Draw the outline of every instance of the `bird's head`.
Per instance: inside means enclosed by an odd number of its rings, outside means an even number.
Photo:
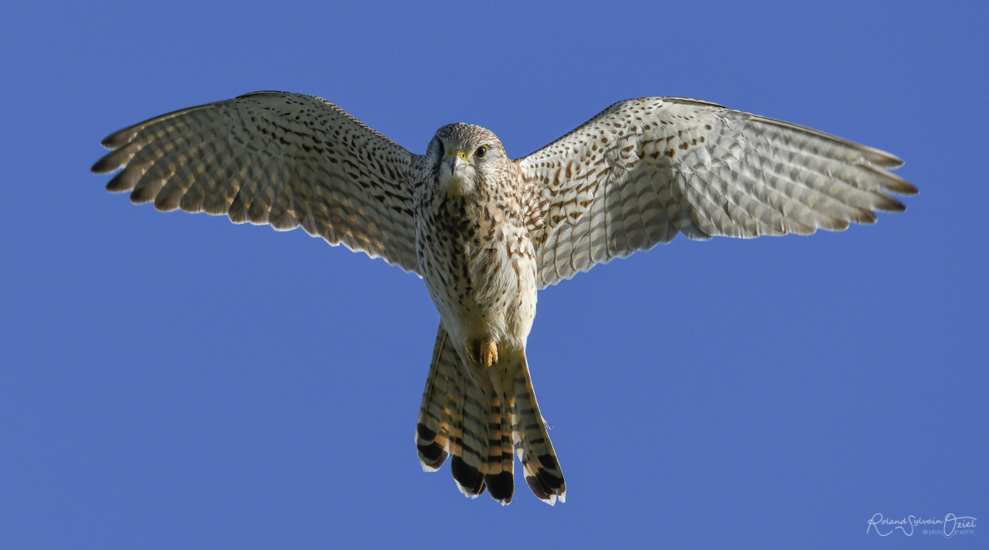
[[[473,194],[479,191],[486,185],[494,185],[508,160],[500,140],[490,131],[482,127],[461,123],[455,123],[440,128],[436,133],[426,154],[437,169],[440,186],[449,193],[463,196]]]

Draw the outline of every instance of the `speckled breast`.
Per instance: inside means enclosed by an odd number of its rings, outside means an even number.
[[[491,336],[502,345],[523,348],[535,314],[536,294],[536,267],[532,245],[524,226],[514,223],[514,219],[496,203],[474,204],[458,198],[442,196],[432,198],[433,207],[425,207],[417,212],[417,254],[421,272],[446,329],[457,342],[484,336]]]

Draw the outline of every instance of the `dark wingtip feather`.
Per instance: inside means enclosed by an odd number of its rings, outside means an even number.
[[[904,162],[903,160],[896,156],[887,152],[869,147],[859,145],[860,148],[868,153],[866,157],[867,161],[872,164],[887,169],[895,169],[903,166]]]
[[[109,135],[101,141],[101,145],[108,149],[117,149],[122,146],[131,141],[139,129],[145,126],[149,121],[145,121],[119,130]]]
[[[906,206],[901,202],[891,197],[887,197],[888,200],[883,203],[881,210],[887,212],[902,212],[906,210]]]
[[[879,180],[879,184],[885,189],[896,194],[907,195],[913,195],[919,193],[916,187],[900,177],[881,168],[874,165],[863,165],[864,168],[871,172]]]
[[[107,183],[106,188],[107,191],[116,193],[130,191],[134,188],[141,174],[133,170],[123,170],[117,174]]]
[[[107,154],[101,158],[95,163],[91,167],[90,171],[95,174],[103,174],[111,172],[119,168],[119,165],[115,165],[109,158],[112,154]]]
[[[895,187],[886,187],[891,191],[895,192],[899,194],[908,195],[914,195],[920,192],[919,191],[918,188],[906,181],[899,178],[896,178],[899,180]]]
[[[110,149],[114,149],[121,145],[120,140],[118,136],[119,133],[114,133],[104,138],[100,143],[104,148]]]

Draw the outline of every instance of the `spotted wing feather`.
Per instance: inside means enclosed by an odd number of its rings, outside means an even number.
[[[762,235],[809,234],[820,228],[833,231],[846,229],[850,223],[875,223],[875,211],[901,211],[905,207],[887,193],[912,194],[918,190],[889,171],[903,164],[892,155],[813,130],[695,100],[675,98],[644,98],[618,102],[566,136],[518,161],[529,186],[535,190],[530,228],[537,250],[541,287],[552,285],[599,264],[669,241],[679,233],[696,240],[719,236],[750,238]]]
[[[108,191],[129,192],[133,203],[153,202],[158,211],[180,210],[228,216],[233,223],[269,224],[279,231],[301,227],[310,234],[402,267],[405,271],[417,271],[412,183],[420,159],[322,98],[282,92],[261,92],[166,114],[116,132],[105,139],[103,145],[112,150],[93,166],[92,172],[107,173],[123,168],[107,185]]]

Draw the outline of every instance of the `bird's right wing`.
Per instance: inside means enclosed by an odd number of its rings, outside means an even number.
[[[420,159],[335,106],[319,97],[280,92],[258,92],[227,100],[169,113],[121,130],[107,137],[101,144],[112,150],[92,167],[94,173],[108,173],[123,168],[107,185],[109,192],[129,191],[132,203],[154,202],[156,209],[227,215],[233,223],[269,224],[277,230],[289,230],[301,226],[307,233],[387,261],[411,272],[417,271],[412,181]]]

